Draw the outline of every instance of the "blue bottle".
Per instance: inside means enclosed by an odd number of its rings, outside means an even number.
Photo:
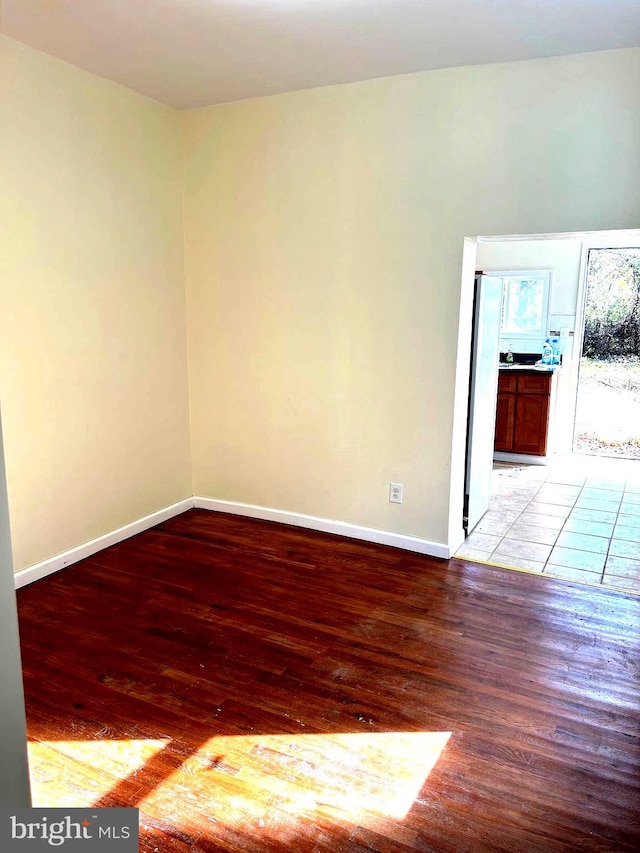
[[[561,350],[559,340],[557,337],[551,338],[552,354],[552,364],[556,364],[559,365],[561,362]]]
[[[551,344],[549,339],[547,338],[543,344],[542,353],[542,357],[541,362],[545,365],[551,365],[553,358],[553,348]]]

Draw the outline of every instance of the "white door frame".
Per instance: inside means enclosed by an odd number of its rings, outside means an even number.
[[[568,451],[573,453],[580,372],[581,357],[584,340],[586,305],[588,258],[591,246],[585,239],[582,244],[576,310],[576,317],[574,333],[571,374],[569,378],[569,392],[571,396],[571,406],[566,408],[571,412],[571,422],[568,437],[569,444]]]
[[[576,310],[576,324],[574,332],[573,356],[572,361],[573,365],[570,380],[570,386],[572,398],[572,421],[569,452],[573,452],[577,408],[579,388],[580,368],[584,339],[586,312],[588,263],[589,253],[591,249],[618,248],[640,247],[640,229],[606,232],[596,232],[587,236],[583,241],[580,268]]]
[[[586,265],[589,249],[620,245],[629,245],[629,240],[640,245],[640,229],[627,229],[622,231],[572,232],[525,234],[480,235],[464,238],[461,282],[460,287],[460,306],[456,363],[456,401],[460,399],[459,414],[454,413],[454,429],[452,437],[452,465],[450,483],[448,526],[448,543],[452,554],[462,544],[464,533],[462,526],[462,512],[466,463],[466,426],[468,415],[468,400],[470,349],[470,331],[472,323],[474,269],[478,241],[574,239],[583,241],[580,269],[573,343],[573,364],[568,391],[574,398],[572,435],[575,428],[575,404],[577,400],[579,364],[584,335]],[[568,450],[572,450],[572,442]]]

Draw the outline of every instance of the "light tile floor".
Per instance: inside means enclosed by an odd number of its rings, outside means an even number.
[[[538,466],[498,463],[494,465],[491,502],[488,510],[456,555],[497,565],[522,569],[571,580],[605,585],[640,594],[640,461],[572,455],[552,457],[548,466]]]

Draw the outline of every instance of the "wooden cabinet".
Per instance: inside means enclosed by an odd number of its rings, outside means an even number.
[[[499,393],[498,398],[496,418],[495,442],[494,446],[496,450],[507,451],[512,450],[515,418],[515,394],[509,393]]]
[[[516,399],[516,411],[513,435],[513,452],[523,453],[533,455],[544,456],[546,452],[548,429],[549,397],[540,395],[536,396],[532,394],[517,394]]]
[[[499,378],[494,450],[540,456],[546,455],[553,373],[529,372],[512,370],[500,372]]]

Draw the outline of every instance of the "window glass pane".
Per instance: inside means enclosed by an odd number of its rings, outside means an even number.
[[[502,323],[502,332],[508,334],[523,334],[528,335],[537,333],[542,334],[545,330],[546,286],[547,282],[541,278],[520,279],[512,278],[505,278],[505,286]]]

